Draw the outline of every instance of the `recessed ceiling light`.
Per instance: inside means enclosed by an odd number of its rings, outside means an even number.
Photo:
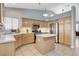
[[[44,13],[46,14],[43,14],[44,17],[48,17],[48,14]]]

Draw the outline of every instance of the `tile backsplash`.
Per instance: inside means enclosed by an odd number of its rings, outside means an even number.
[[[24,33],[27,32],[25,33],[29,32],[27,33],[32,33],[32,29],[30,28],[23,28],[25,27],[21,28],[20,29],[19,28],[20,32]]]
[[[32,28],[28,27],[23,27],[19,29],[21,31],[19,32],[26,33],[24,32],[28,33],[26,32],[31,33],[32,33]],[[49,33],[50,31],[50,29],[48,28],[39,28],[38,31],[40,30],[42,33]]]

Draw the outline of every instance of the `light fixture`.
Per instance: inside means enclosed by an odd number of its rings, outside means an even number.
[[[54,14],[47,12],[46,6],[45,9],[43,13],[42,14],[43,17],[53,17],[54,15]],[[43,6],[39,3],[38,4],[39,6]]]
[[[48,17],[48,14],[45,7],[45,13],[43,13],[44,18],[45,17]]]
[[[48,14],[46,13],[43,14],[44,17],[48,17]]]
[[[46,8],[45,7],[45,13],[43,13],[43,16],[46,17],[53,17],[54,15],[50,13],[47,12]]]

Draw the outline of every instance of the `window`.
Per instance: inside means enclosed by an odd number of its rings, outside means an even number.
[[[4,26],[6,30],[15,29],[19,28],[19,19],[18,18],[6,17],[4,19]]]

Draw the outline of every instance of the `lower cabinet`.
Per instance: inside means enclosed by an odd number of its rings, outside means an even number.
[[[34,34],[32,33],[30,34],[23,34],[23,44],[27,44],[35,42],[34,41]]]
[[[15,35],[16,43],[15,41],[15,46],[16,48],[22,45],[23,44],[22,41],[22,34],[18,35]]]
[[[15,41],[15,46],[16,48],[22,46],[20,45],[32,43],[34,42],[34,34],[33,33],[29,33],[27,34],[23,34],[15,35],[16,43]]]
[[[23,39],[23,44],[29,43],[27,42],[28,38],[27,40],[28,37],[27,34],[23,34],[22,37],[23,35],[22,39],[23,37],[22,41]]]
[[[0,46],[0,56],[14,56],[15,54],[15,49],[14,42],[10,42],[6,43],[1,43]]]

